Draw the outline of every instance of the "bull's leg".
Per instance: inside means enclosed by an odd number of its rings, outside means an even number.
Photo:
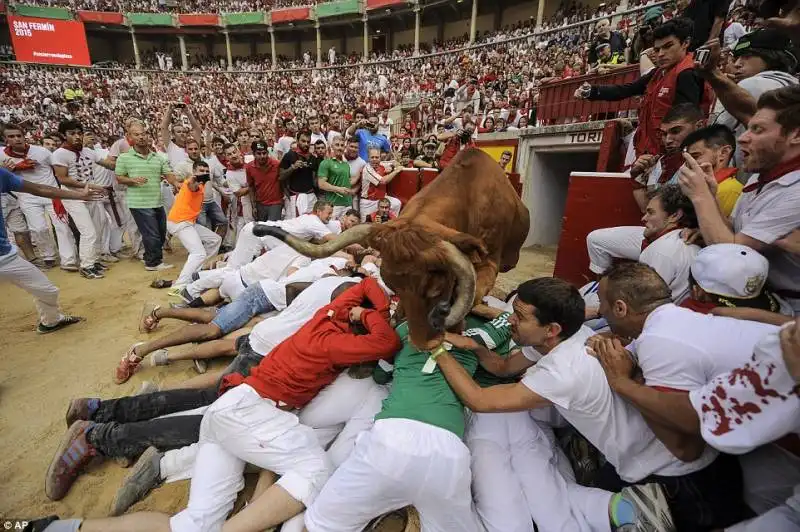
[[[496,262],[488,260],[476,266],[476,291],[474,305],[481,304],[484,297],[490,292],[494,285],[498,272],[498,266]]]

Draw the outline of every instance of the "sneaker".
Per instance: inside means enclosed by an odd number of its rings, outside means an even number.
[[[190,303],[193,299],[191,295],[188,292],[185,285],[173,285],[171,289],[168,291],[168,295],[172,297],[177,297],[181,299],[186,303]]]
[[[77,477],[85,466],[97,455],[97,450],[88,443],[87,436],[88,430],[94,426],[93,422],[79,420],[72,424],[65,434],[55,454],[46,474],[45,485],[46,496],[53,501],[61,500],[67,493]]]
[[[138,368],[139,364],[142,362],[142,358],[135,354],[135,347],[143,344],[145,342],[138,342],[131,347],[121,359],[116,369],[114,379],[116,384],[122,384],[128,380]]]
[[[612,523],[612,531],[617,532],[675,532],[676,530],[662,487],[655,483],[625,487],[619,494],[615,494],[612,498],[610,512]]]
[[[44,262],[44,268],[46,269],[50,269],[54,268],[57,264],[57,261],[54,259],[45,259]]]
[[[110,266],[101,262],[95,262],[94,265],[93,269],[98,270],[96,271],[104,272],[110,269]]]
[[[126,512],[131,506],[145,497],[150,491],[161,483],[160,460],[164,455],[154,447],[150,446],[141,455],[117,492],[111,510],[110,516],[119,516]]]
[[[61,264],[60,269],[61,269],[68,272],[78,272],[80,268],[76,265],[72,264],[65,265]]]
[[[81,268],[79,271],[81,276],[88,279],[100,279],[105,277],[100,271],[93,268]]]
[[[165,263],[161,263],[155,266],[145,266],[146,271],[161,271],[171,269],[175,266]]]
[[[44,261],[41,257],[37,257],[29,261],[31,264],[38,268],[43,269],[44,267]]]
[[[66,424],[68,428],[72,426],[72,424],[79,420],[87,421],[91,421],[91,415],[99,408],[100,402],[100,398],[79,398],[71,400],[65,416]]]
[[[85,320],[83,317],[64,315],[59,322],[54,325],[50,326],[46,325],[40,322],[37,327],[37,333],[41,334],[45,334],[49,333],[54,332],[70,325],[78,323]]]
[[[108,254],[103,254],[99,257],[99,261],[101,262],[110,263],[114,263],[119,262],[119,259],[109,252]]]

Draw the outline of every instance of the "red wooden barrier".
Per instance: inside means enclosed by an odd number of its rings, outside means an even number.
[[[537,118],[545,124],[555,124],[570,121],[584,121],[616,117],[608,115],[619,112],[639,108],[639,98],[631,98],[614,102],[579,100],[574,97],[575,91],[585,82],[595,85],[615,85],[632,82],[640,77],[638,64],[629,67],[620,69],[612,73],[600,75],[586,75],[548,83],[541,86],[537,108]]]
[[[586,246],[586,235],[596,229],[625,225],[640,225],[641,213],[632,195],[632,181],[628,178],[570,176],[569,188],[564,212],[554,271],[554,276],[569,281],[579,287],[595,277],[588,268],[589,262]]]
[[[388,194],[398,199],[405,205],[420,189],[420,172],[414,169],[402,170],[389,184],[387,188]]]

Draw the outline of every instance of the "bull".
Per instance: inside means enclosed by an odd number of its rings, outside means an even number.
[[[322,244],[303,241],[274,226],[257,224],[253,232],[258,236],[274,236],[303,254],[313,258],[327,257],[339,250],[356,243],[378,250],[382,256],[381,275],[385,283],[399,296],[402,309],[407,317],[411,341],[420,349],[433,349],[442,343],[444,330],[459,324],[474,306],[482,301],[494,285],[498,273],[513,270],[519,259],[519,254],[529,229],[529,213],[501,168],[489,155],[473,147],[461,152],[439,176],[410,200],[397,219],[384,224],[362,224],[346,230],[336,238]]]

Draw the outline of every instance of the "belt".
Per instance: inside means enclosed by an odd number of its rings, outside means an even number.
[[[244,280],[241,271],[239,271],[239,274],[240,280],[243,286],[246,288],[248,287],[248,285]]]
[[[110,204],[115,221],[118,227],[122,227],[122,223],[117,207],[115,199],[115,195],[113,187],[105,187],[109,195]]]

